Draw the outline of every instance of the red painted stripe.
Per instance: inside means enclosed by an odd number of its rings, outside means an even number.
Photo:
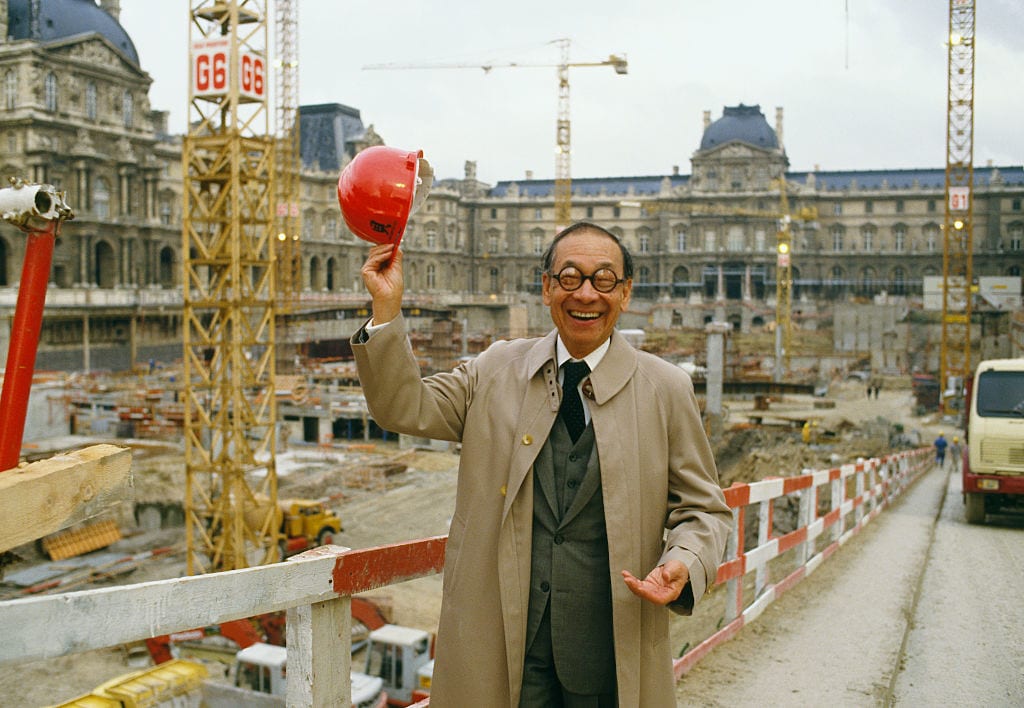
[[[719,584],[735,578],[741,578],[746,572],[746,556],[742,555],[739,557],[723,563],[718,566],[716,578],[715,582]]]
[[[742,615],[699,644],[681,658],[674,660],[673,666],[676,682],[689,671],[699,660],[705,656],[715,647],[734,637],[744,625],[744,619]]]
[[[776,599],[790,589],[806,576],[806,566],[800,566],[788,576],[774,586],[774,591],[776,594]]]
[[[784,535],[778,539],[778,553],[780,554],[807,540],[807,527],[804,526]]]
[[[801,475],[803,476],[785,478],[783,486],[783,491],[785,495],[803,489],[811,487],[813,483],[813,477],[810,475]]]
[[[840,517],[841,509],[837,508],[829,512],[822,517],[823,521],[823,528],[827,528],[834,524],[838,521]]]
[[[332,576],[334,591],[340,595],[351,595],[439,572],[443,569],[447,536],[429,538],[348,552],[338,557]]]
[[[749,485],[740,483],[735,483],[730,487],[723,490],[727,504],[732,508],[749,505],[750,489]]]

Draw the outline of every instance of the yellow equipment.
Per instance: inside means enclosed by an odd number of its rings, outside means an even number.
[[[952,413],[961,405],[964,383],[971,375],[971,344],[970,327],[973,293],[972,257],[973,245],[973,125],[975,30],[974,0],[949,0],[948,76],[947,126],[945,190],[946,196],[944,231],[942,327],[939,382],[943,408],[946,413]]]
[[[276,295],[274,244],[274,149],[269,130],[267,42],[267,0],[190,0],[190,131],[183,143],[184,182],[183,237],[183,355],[187,572],[191,574],[248,567],[274,561],[278,555],[278,531],[272,522],[272,505],[258,524],[243,523],[243,510],[257,493],[276,501],[276,401],[274,396]]]

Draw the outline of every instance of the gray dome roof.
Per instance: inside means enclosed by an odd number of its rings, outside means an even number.
[[[38,36],[32,36],[32,24],[30,20],[30,0],[8,0],[8,35],[13,39],[35,39],[41,42],[50,42],[82,34],[97,33],[106,38],[138,67],[139,59],[134,45],[124,28],[110,15],[92,0],[39,0]]]
[[[741,142],[765,149],[778,149],[778,142],[776,133],[769,125],[760,109],[759,105],[747,106],[742,104],[734,107],[723,107],[723,116],[709,125],[704,132],[699,150],[707,150],[732,142]]]

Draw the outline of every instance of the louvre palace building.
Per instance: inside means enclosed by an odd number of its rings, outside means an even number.
[[[707,321],[728,321],[741,332],[773,323],[776,286],[776,234],[783,211],[791,215],[793,325],[812,327],[840,303],[900,302],[910,309],[924,307],[929,283],[942,274],[945,168],[791,171],[782,138],[782,108],[769,121],[760,107],[742,104],[703,114],[704,131],[685,168],[671,167],[683,157],[666,156],[666,174],[572,179],[572,217],[596,221],[619,235],[635,255],[634,296],[624,327],[702,327]],[[139,361],[180,359],[182,330],[182,136],[168,133],[167,113],[149,104],[151,81],[119,19],[118,0],[0,0],[0,173],[64,189],[75,214],[56,242],[37,367],[60,370],[129,368]],[[555,232],[554,181],[525,176],[488,185],[476,179],[476,162],[466,162],[463,176],[438,175],[426,205],[411,218],[404,240],[409,317],[447,318],[493,336],[544,331],[551,325],[540,302],[540,256]],[[361,148],[385,142],[353,107],[332,103],[301,107],[301,306],[288,316],[292,340],[346,339],[369,304],[358,274],[368,245],[346,231],[334,192],[339,172]],[[973,267],[976,278],[997,277],[1019,296],[1024,256],[1024,166],[990,165],[974,169]],[[0,224],[0,350],[6,351],[25,245],[25,234],[5,223]],[[778,185],[786,184],[787,212]]]

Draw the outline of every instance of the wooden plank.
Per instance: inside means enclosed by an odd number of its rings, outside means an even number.
[[[336,564],[349,549],[327,545],[283,563],[195,576],[0,602],[0,665],[49,658],[136,641],[149,637],[177,632],[337,598],[333,585]]]
[[[131,500],[131,453],[129,449],[107,444],[101,444],[36,462],[0,473],[0,552],[35,540],[96,516],[123,501]]]

